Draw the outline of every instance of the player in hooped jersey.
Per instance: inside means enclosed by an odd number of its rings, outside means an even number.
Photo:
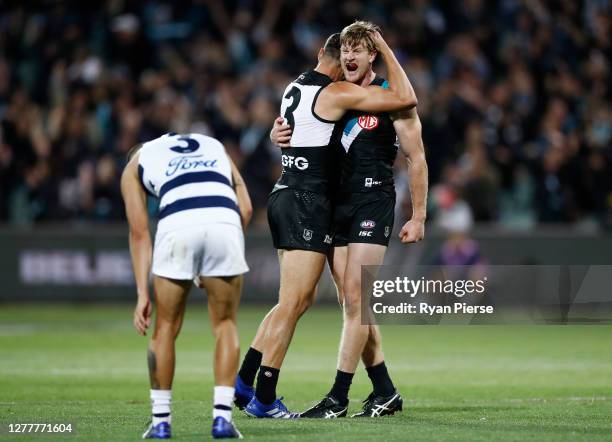
[[[342,174],[334,220],[335,227],[334,248],[330,258],[330,265],[343,311],[344,320],[335,381],[329,393],[315,406],[303,413],[301,417],[330,418],[345,416],[347,412],[349,388],[360,357],[373,384],[373,391],[364,402],[363,410],[354,417],[378,417],[401,411],[403,400],[395,388],[385,365],[379,328],[374,325],[361,325],[361,265],[382,265],[394,220],[395,193],[392,168],[399,144],[407,161],[413,207],[412,218],[403,225],[399,235],[402,243],[416,242],[423,239],[427,190],[427,167],[421,135],[421,125],[415,106],[393,113],[373,113],[351,112],[344,116],[340,147],[343,157],[340,165]],[[342,65],[346,80],[364,87],[376,84],[386,87],[386,81],[374,73],[372,64],[376,56],[376,46],[371,37],[373,24],[365,22],[356,22],[342,30]],[[288,125],[281,126],[277,120],[271,134],[272,140],[285,148],[292,130]]]
[[[333,82],[341,77],[339,34],[334,34],[329,38],[319,52],[317,67],[302,74],[285,89],[280,113],[294,130],[288,148],[284,150],[282,157],[283,172],[268,200],[268,217],[274,245],[279,251],[281,277],[278,303],[264,319],[245,358],[237,379],[236,390],[237,405],[245,407],[247,414],[256,417],[288,418],[295,417],[276,396],[276,387],[281,366],[299,318],[313,302],[317,284],[332,242],[332,177],[335,173],[336,152],[331,144],[338,122],[350,108],[368,112],[379,112],[397,110],[417,104],[414,92],[398,61],[384,41],[380,38],[380,52],[387,66],[389,74],[389,90],[377,87],[362,88],[346,81]],[[259,373],[255,392],[253,386],[258,367]]]
[[[160,439],[171,438],[170,402],[175,363],[175,341],[181,328],[188,293],[192,282],[206,290],[211,323],[216,342],[214,368],[215,384],[212,438],[241,438],[231,419],[234,386],[239,360],[238,334],[235,322],[243,281],[243,275],[248,269],[244,256],[243,230],[250,220],[252,209],[248,192],[241,176],[220,142],[213,138],[199,134],[176,134],[170,133],[136,147],[122,175],[121,188],[130,229],[129,242],[139,301],[134,312],[134,327],[143,336],[151,323],[152,305],[149,296],[149,271],[153,273],[154,296],[157,311],[148,351],[148,361],[151,389],[152,421],[142,437]],[[158,224],[153,248],[150,238],[146,200],[147,193],[159,200]]]

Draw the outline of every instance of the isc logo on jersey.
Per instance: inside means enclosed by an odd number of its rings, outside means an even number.
[[[281,157],[281,162],[283,167],[291,168],[295,166],[298,170],[304,170],[308,168],[309,164],[307,159],[303,157],[296,157],[289,155],[284,155],[284,153]]]

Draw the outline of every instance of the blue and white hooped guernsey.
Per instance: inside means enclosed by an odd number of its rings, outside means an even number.
[[[170,133],[146,143],[140,148],[138,171],[141,182],[147,192],[160,200],[157,232],[169,231],[200,224],[217,223],[226,223],[241,227],[241,223],[236,195],[233,188],[231,168],[224,146],[216,139],[200,134],[178,134]]]

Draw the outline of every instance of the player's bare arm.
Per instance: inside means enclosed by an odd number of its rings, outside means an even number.
[[[330,118],[326,114],[321,103],[327,100],[330,104],[336,96],[344,96],[351,105],[353,109],[369,112],[395,111],[406,108],[401,101],[392,101],[393,108],[389,109],[389,91],[377,86],[369,86],[365,88],[346,82],[339,82],[327,87],[320,95],[315,106],[316,113],[325,118]],[[275,120],[269,136],[271,141],[276,145],[282,148],[290,147],[289,143],[292,133],[290,125],[286,124],[282,117],[277,117]],[[338,120],[348,108],[342,110],[336,109],[332,112],[334,116],[339,114]],[[415,109],[416,104],[416,100],[406,107]],[[342,92],[330,92],[330,87]],[[317,108],[321,106],[322,109]]]
[[[342,81],[328,86],[320,95],[315,106],[315,110],[321,117],[332,120],[339,120],[348,109],[374,113],[396,111],[408,107],[412,107],[416,105],[416,100],[399,97],[396,92],[376,86],[369,86],[365,88],[352,83]]]
[[[409,108],[418,104],[418,100],[415,92],[403,68],[386,42],[378,31],[377,31],[372,33],[372,39],[378,51],[381,55],[386,66],[389,86],[389,90],[396,92],[398,97],[412,102],[405,107]]]
[[[393,115],[394,127],[400,142],[402,152],[406,158],[413,209],[412,218],[404,224],[399,235],[402,243],[412,243],[420,241],[424,236],[424,225],[426,218],[426,205],[428,189],[428,170],[421,132],[421,123],[416,108],[403,110]]]
[[[138,300],[134,313],[133,324],[138,333],[144,336],[151,322],[152,306],[149,296],[149,275],[152,257],[152,244],[149,230],[146,203],[146,195],[139,180],[137,168],[139,156],[138,152],[129,162],[124,171],[121,178],[121,190],[124,201],[129,227],[129,246],[137,289]]]
[[[233,185],[236,195],[243,229],[245,231],[252,217],[253,211],[252,203],[248,191],[247,187],[238,169],[232,160],[228,157],[232,172]]]
[[[400,95],[395,91],[391,89],[384,89],[379,86],[374,86],[362,87],[346,81],[340,81],[325,88],[319,97],[315,106],[315,112],[323,118],[331,120],[339,120],[347,110],[352,109],[367,112],[388,112],[397,111],[401,109],[413,107],[417,105],[417,101],[414,92],[410,95]]]

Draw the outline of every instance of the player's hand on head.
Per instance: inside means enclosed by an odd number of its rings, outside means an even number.
[[[142,298],[139,298],[136,307],[134,311],[133,322],[134,327],[139,334],[143,336],[146,336],[146,331],[150,325],[152,312],[152,305],[150,299],[147,297],[146,299]]]
[[[412,219],[405,223],[401,230],[399,234],[400,239],[402,243],[416,243],[424,238],[424,233],[425,229],[424,225],[424,221],[416,220]]]
[[[373,31],[371,32],[370,33],[371,37],[377,49],[379,50],[387,46],[387,42],[383,39],[382,34],[378,31]]]
[[[286,148],[290,147],[290,142],[292,131],[290,125],[285,123],[285,119],[279,116],[275,120],[273,127],[270,133],[270,138],[272,142],[282,148]]]

